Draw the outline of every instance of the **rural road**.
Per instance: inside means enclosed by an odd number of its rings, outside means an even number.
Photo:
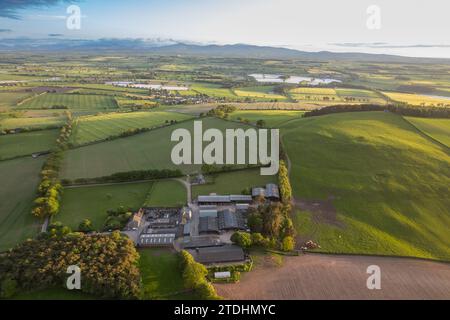
[[[292,300],[334,299],[338,300],[355,299],[405,299],[409,300],[430,299],[450,299],[450,264],[405,258],[358,256],[315,254],[307,254],[296,257],[285,257],[282,266],[276,266],[272,264],[263,262],[258,264],[251,273],[242,273],[240,282],[236,284],[216,284],[215,287],[218,294],[226,299],[235,300],[259,299]],[[381,290],[369,290],[366,286],[367,279],[370,275],[366,273],[368,265],[378,265],[381,269]]]

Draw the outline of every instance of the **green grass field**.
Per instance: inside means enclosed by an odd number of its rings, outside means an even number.
[[[326,222],[316,213],[297,212],[295,219],[300,238],[317,240],[325,252],[401,255],[450,260],[450,235],[448,231],[450,226],[448,186],[450,182],[450,158],[446,150],[423,136],[399,116],[380,112],[363,112],[329,115],[302,119],[289,122],[282,130],[283,141],[292,164],[291,181],[295,197],[299,199],[322,200],[332,196],[337,212],[336,224]]]
[[[56,130],[46,130],[4,135],[0,136],[0,160],[7,159],[24,155],[31,155],[32,153],[49,150],[54,146],[59,135],[59,130],[55,129]]]
[[[92,221],[93,225],[96,230],[101,230],[107,217],[107,211],[111,209],[114,210],[121,206],[137,209],[141,207],[144,202],[153,182],[146,182],[144,183],[133,183],[109,185],[76,187],[70,188],[65,188],[63,194],[61,202],[61,209],[58,215],[53,220],[59,221],[75,230],[84,219],[88,219]]]
[[[303,115],[304,111],[279,110],[238,110],[230,114],[230,119],[235,120],[247,120],[254,125],[259,120],[264,120],[267,127],[277,128],[285,122],[290,120],[299,118]]]
[[[34,129],[39,128],[43,128],[51,126],[62,126],[66,118],[64,117],[55,117],[11,117],[3,119],[0,119],[0,130],[6,129],[27,128],[32,128]]]
[[[46,93],[25,101],[23,104],[18,105],[18,108],[25,109],[49,109],[55,106],[64,106],[70,109],[106,110],[112,110],[118,108],[116,101],[113,97],[104,95],[94,95],[72,94]]]
[[[232,90],[227,88],[222,88],[220,85],[201,83],[191,84],[191,90],[203,94],[205,94],[211,97],[223,97],[236,100],[238,97],[234,94]]]
[[[404,117],[417,128],[425,134],[429,135],[429,136],[450,148],[450,119],[434,119],[426,118],[408,117]]]
[[[178,143],[171,141],[171,136],[173,131],[178,128],[186,128],[193,132],[193,121],[189,121],[129,137],[87,146],[67,151],[61,174],[62,178],[70,179],[96,177],[110,175],[117,172],[123,172],[135,170],[156,169],[179,169],[186,173],[194,172],[200,169],[200,165],[183,165],[177,166],[172,162],[171,157],[172,148]],[[245,128],[246,126],[236,123],[213,118],[202,118],[204,130],[208,128],[216,128],[224,130],[226,128]]]
[[[81,117],[77,119],[76,124],[71,137],[71,142],[76,145],[86,144],[87,143],[104,139],[110,136],[117,135],[131,129],[150,128],[162,125],[171,120],[182,121],[191,118],[190,116],[178,113],[152,111],[150,112],[114,113],[103,114],[101,115]]]
[[[192,194],[194,198],[200,195],[207,195],[211,193],[215,193],[223,195],[232,194],[240,194],[244,189],[253,187],[264,186],[268,183],[277,182],[277,176],[266,176],[260,175],[260,169],[247,169],[231,172],[218,174],[206,177],[207,179],[207,184],[201,185],[196,185],[192,187]]]
[[[146,300],[165,299],[172,299],[176,298],[176,294],[184,291],[183,281],[179,266],[179,259],[176,253],[168,250],[160,249],[141,249],[139,251],[140,257],[139,266],[141,273],[143,286],[142,291],[142,299]]]
[[[287,97],[279,94],[273,93],[274,86],[256,86],[252,87],[245,87],[234,89],[233,92],[239,97],[247,97],[255,99],[258,101],[272,101],[270,100],[285,101],[289,99]]]
[[[39,180],[39,173],[46,158],[42,157],[35,159],[30,158],[24,158],[6,161],[0,161],[0,238],[0,252],[8,249],[20,242],[28,238],[34,237],[37,233],[39,229],[39,221],[34,218],[31,213],[32,205]]]
[[[144,206],[151,207],[180,207],[186,204],[187,200],[186,188],[181,182],[174,180],[163,180],[154,182],[150,190],[144,203]]]
[[[8,108],[13,107],[22,99],[30,95],[30,93],[22,92],[0,92],[0,110],[3,108]]]

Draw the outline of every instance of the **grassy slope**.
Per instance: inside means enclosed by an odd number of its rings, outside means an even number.
[[[172,207],[181,206],[185,205],[187,200],[186,189],[179,181],[171,180],[162,180],[154,183],[148,194],[144,204],[145,206],[164,207]]]
[[[246,188],[261,186],[271,182],[276,182],[276,176],[262,176],[259,169],[250,169],[246,170],[242,170],[233,172],[218,174],[207,178],[208,184],[193,186],[192,191],[193,197],[197,197],[199,195],[207,195],[211,193],[224,194],[239,194]]]
[[[338,219],[345,224],[344,228],[324,224],[312,219],[310,213],[298,213],[296,219],[300,235],[318,240],[324,251],[354,253],[388,254],[434,258],[450,259],[450,235],[448,231],[450,226],[448,185],[450,185],[450,158],[443,148],[422,136],[400,117],[387,113],[365,112],[363,113],[349,113],[302,119],[289,122],[284,129],[283,139],[292,164],[291,178],[295,196],[299,198],[316,199],[324,199],[331,195],[335,197],[334,203],[338,213]]]
[[[185,165],[177,166],[172,163],[171,156],[172,149],[177,143],[171,141],[171,135],[174,130],[178,128],[186,128],[193,130],[193,121],[190,121],[163,128],[126,138],[115,140],[71,150],[67,152],[62,172],[62,177],[72,179],[86,177],[95,177],[109,175],[116,172],[121,172],[133,170],[154,169],[179,169],[185,172],[191,172],[199,170],[199,165]],[[244,127],[240,124],[221,120],[213,118],[202,118],[204,130],[211,127],[220,129]],[[104,163],[108,163],[107,167]]]
[[[450,148],[450,119],[432,119],[426,118],[408,117],[404,117],[417,128],[434,139],[445,145]]]
[[[95,110],[114,109],[118,108],[115,99],[112,97],[104,95],[94,95],[72,94],[46,93],[47,94],[40,95],[32,99],[28,100],[19,106],[19,108],[28,109],[41,109],[50,108],[56,105],[69,107],[67,108],[71,109],[90,109]]]
[[[0,129],[29,128],[42,128],[50,126],[56,126],[63,125],[65,117],[21,117],[19,118],[7,118],[0,121]]]
[[[41,131],[29,132],[25,133],[4,135],[0,136],[0,159],[6,159],[18,156],[25,155],[29,155],[33,153],[43,151],[47,151],[51,149],[55,144],[59,134],[59,130],[43,130]]]
[[[70,141],[75,144],[83,144],[104,139],[112,135],[117,135],[130,129],[149,128],[164,124],[166,120],[171,120],[182,121],[190,118],[190,116],[178,113],[162,112],[135,112],[131,113],[115,113],[93,116],[82,117],[78,119]]]
[[[1,179],[0,188],[0,251],[5,250],[26,239],[35,236],[38,230],[38,221],[32,217],[31,212],[32,203],[34,199],[37,186],[39,182],[39,172],[44,162],[45,158],[32,159],[32,157],[0,162],[0,175]]]
[[[150,181],[145,183],[121,184],[114,185],[67,188],[64,191],[61,203],[61,212],[53,219],[59,221],[69,226],[73,229],[77,229],[80,223],[84,219],[90,219],[97,230],[101,230],[107,217],[107,210],[112,209],[116,209],[120,206],[130,207],[136,209],[143,205],[146,196],[152,184]]]
[[[301,115],[305,112],[301,111],[281,110],[257,110],[253,111],[249,110],[239,110],[230,114],[230,119],[235,120],[239,118],[248,120],[254,124],[259,120],[264,120],[267,126],[273,128],[277,128],[283,123],[290,120],[301,117]]]

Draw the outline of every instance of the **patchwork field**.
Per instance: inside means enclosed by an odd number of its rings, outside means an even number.
[[[22,99],[23,99],[31,94],[24,92],[0,92],[0,109],[5,108],[7,109],[13,107]]]
[[[150,189],[150,190],[144,203],[144,206],[151,207],[180,207],[186,204],[187,200],[187,195],[185,186],[181,182],[174,180],[162,180],[154,182]]]
[[[404,93],[394,92],[382,92],[388,97],[395,101],[407,103],[412,105],[421,106],[435,106],[439,107],[446,106],[450,106],[450,98],[442,97],[437,97],[415,94]]]
[[[39,173],[46,158],[42,157],[35,159],[30,158],[24,158],[6,161],[0,161],[0,238],[0,252],[4,251],[8,249],[27,238],[35,236],[38,231],[40,226],[38,221],[31,215],[32,203],[34,199],[37,186],[39,182]]]
[[[61,177],[67,179],[86,178],[90,178],[110,175],[117,172],[123,172],[135,170],[156,169],[179,169],[186,173],[196,172],[200,169],[200,165],[184,165],[178,166],[174,165],[171,159],[172,149],[178,142],[171,142],[171,136],[173,131],[178,128],[186,128],[192,132],[193,130],[193,121],[189,121],[129,137],[87,146],[67,151],[62,170]],[[222,120],[214,118],[202,118],[204,130],[208,128],[217,128],[223,130],[227,128],[245,128],[245,125]]]
[[[282,124],[287,121],[294,119],[300,118],[304,113],[304,111],[278,110],[238,110],[230,114],[230,119],[242,121],[246,120],[255,125],[258,120],[264,120],[267,127],[278,128]]]
[[[60,108],[65,107],[69,109],[78,109],[101,110],[117,109],[118,107],[114,98],[110,96],[102,95],[65,94],[53,93],[45,93],[28,100],[18,106],[19,108],[28,109],[43,109]]]
[[[275,86],[257,86],[253,87],[244,87],[232,90],[239,97],[246,97],[255,99],[259,101],[270,101],[274,100],[281,101],[285,101],[289,99],[287,97],[273,92]]]
[[[52,126],[62,126],[66,118],[64,117],[55,117],[12,117],[0,119],[0,131],[4,129],[28,128],[36,129],[37,128],[44,128]]]
[[[13,158],[18,156],[29,155],[36,152],[47,151],[53,148],[59,135],[59,130],[55,129],[56,130],[44,130],[38,131],[4,135],[0,135],[0,160]]]
[[[178,113],[152,111],[150,112],[113,113],[111,113],[100,115],[81,117],[77,119],[71,138],[71,142],[75,145],[80,145],[95,141],[102,140],[108,137],[117,135],[131,129],[150,128],[163,125],[168,121],[182,121],[191,118],[190,116]]]
[[[90,219],[94,228],[100,231],[104,224],[107,217],[107,211],[111,209],[114,210],[121,206],[128,208],[137,209],[142,206],[152,185],[151,181],[146,183],[129,183],[109,185],[89,186],[65,188],[61,202],[61,209],[58,215],[53,220],[59,221],[75,230],[84,219]]]
[[[277,176],[266,176],[260,175],[260,169],[248,169],[246,170],[241,170],[233,172],[222,173],[206,177],[207,181],[207,184],[201,185],[196,185],[192,186],[192,195],[194,198],[200,195],[207,195],[211,193],[215,193],[224,195],[229,194],[241,194],[241,192],[248,188],[260,186],[264,186],[268,183],[277,182]]]
[[[426,118],[408,117],[404,117],[417,128],[424,133],[443,144],[450,148],[450,119],[434,119]]]
[[[450,260],[450,235],[448,231],[450,224],[448,186],[450,182],[450,158],[446,150],[423,136],[399,116],[380,112],[364,112],[329,115],[290,121],[282,130],[282,137],[291,162],[291,181],[296,201],[297,212],[295,218],[301,241],[313,239],[319,242],[324,252],[380,254],[410,256]]]
[[[221,86],[217,85],[204,83],[198,84],[197,83],[191,85],[191,90],[192,90],[199,93],[207,95],[211,97],[223,97],[233,99],[237,99],[238,97],[234,94],[232,90],[227,88],[222,88]]]

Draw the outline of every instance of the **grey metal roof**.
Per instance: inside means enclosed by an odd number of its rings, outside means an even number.
[[[230,200],[233,202],[237,201],[250,202],[252,201],[252,196],[248,195],[230,195]]]
[[[217,232],[219,231],[217,218],[213,217],[200,217],[199,220],[199,231],[200,233],[209,232]]]
[[[245,225],[244,220],[240,212],[234,212],[228,209],[225,210],[221,211],[220,211],[218,215],[218,226],[220,230],[235,229],[245,229]]]
[[[266,197],[279,198],[279,189],[277,185],[275,184],[267,184],[266,187],[265,195]]]
[[[265,196],[265,189],[263,188],[253,188],[252,191],[252,197]]]
[[[198,202],[202,202],[217,203],[226,203],[231,201],[229,196],[221,196],[215,195],[213,196],[198,196]]]
[[[217,219],[218,211],[216,209],[200,209],[199,212],[200,217],[216,217]]]
[[[193,253],[194,259],[198,262],[206,264],[218,263],[237,262],[241,262],[245,260],[245,255],[243,251],[240,247],[233,245],[225,245],[227,246],[216,247],[212,247],[200,248]]]
[[[139,238],[139,243],[143,245],[156,245],[154,246],[163,245],[169,245],[173,243],[175,238],[175,234],[141,234]]]

